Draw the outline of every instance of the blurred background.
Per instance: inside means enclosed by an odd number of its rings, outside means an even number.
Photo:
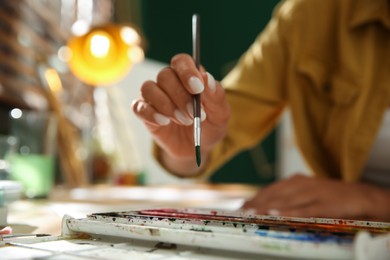
[[[199,12],[201,19],[201,63],[218,80],[223,78],[266,25],[278,0],[259,1],[255,0],[232,1],[212,0],[193,0],[189,1],[171,0],[160,1],[152,0],[22,0],[18,1],[1,0],[0,8],[0,135],[17,138],[17,148],[11,149],[8,155],[10,166],[2,169],[8,172],[1,178],[16,178],[23,181],[28,171],[24,167],[22,175],[11,174],[18,170],[11,165],[16,162],[39,168],[46,167],[54,183],[74,187],[98,183],[121,185],[146,185],[194,182],[171,177],[151,157],[151,139],[141,122],[131,113],[131,101],[139,96],[139,88],[145,80],[154,79],[159,69],[165,67],[173,55],[180,52],[191,53],[191,15]],[[287,125],[272,132],[268,138],[253,148],[238,155],[209,178],[208,183],[247,183],[257,185],[266,184],[283,175],[286,170],[301,169],[303,165],[293,144],[287,118]],[[40,122],[31,114],[49,114]],[[31,192],[32,196],[44,196],[48,191]],[[31,140],[43,147],[38,150],[31,144]],[[33,126],[20,123],[23,118]],[[43,125],[35,130],[34,125]]]

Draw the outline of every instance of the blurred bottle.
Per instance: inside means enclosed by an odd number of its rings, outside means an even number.
[[[11,166],[10,162],[10,158],[12,154],[16,152],[17,146],[17,138],[13,136],[4,135],[0,135],[0,180],[8,180],[10,177]]]

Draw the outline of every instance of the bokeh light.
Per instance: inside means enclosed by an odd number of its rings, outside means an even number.
[[[88,84],[94,86],[99,86],[110,85],[120,80],[127,75],[133,64],[142,61],[144,57],[143,49],[141,47],[141,37],[135,29],[128,26],[124,26],[113,24],[108,24],[101,26],[92,28],[86,33],[79,36],[75,35],[68,41],[66,55],[63,50],[60,54],[62,59],[67,61],[70,69],[79,79]]]

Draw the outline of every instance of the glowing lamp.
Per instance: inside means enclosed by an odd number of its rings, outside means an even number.
[[[95,27],[91,29],[83,35],[73,36],[68,42],[66,59],[69,65],[70,70],[74,73],[74,75],[87,84],[94,86],[110,85],[122,79],[128,72],[131,68],[133,64],[139,62],[144,58],[144,54],[142,48],[140,47],[141,39],[136,30],[131,27],[112,24],[107,24],[101,26]]]

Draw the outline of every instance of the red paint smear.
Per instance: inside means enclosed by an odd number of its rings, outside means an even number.
[[[337,220],[332,224],[330,223],[317,223],[297,221],[290,219],[282,219],[268,218],[264,219],[251,217],[246,218],[234,216],[218,215],[218,211],[210,211],[210,214],[198,213],[193,213],[182,211],[175,209],[152,209],[148,210],[142,210],[137,212],[138,214],[151,217],[161,217],[181,219],[199,220],[212,221],[231,222],[243,224],[253,224],[271,227],[278,227],[293,228],[311,230],[338,232],[353,234],[363,230],[375,233],[385,233],[390,231],[390,228],[383,228],[368,226],[359,226],[353,223],[353,221]]]
[[[215,211],[210,211],[210,214],[197,213],[193,213],[185,212],[173,209],[160,209],[154,210],[143,210],[139,211],[140,214],[149,216],[164,217],[186,218],[187,219],[208,220],[230,221],[239,221],[244,219],[242,217],[228,216],[216,215],[219,214]]]

